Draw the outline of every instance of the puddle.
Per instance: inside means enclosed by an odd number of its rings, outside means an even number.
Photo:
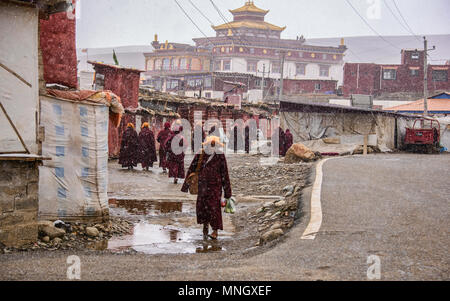
[[[156,216],[161,214],[176,213],[185,213],[190,212],[194,209],[193,204],[189,204],[178,201],[166,201],[144,200],[134,200],[114,199],[110,199],[109,204],[110,208],[121,208],[125,209],[129,214],[140,215],[145,215]]]
[[[146,222],[141,222],[136,224],[132,235],[114,238],[93,243],[88,246],[90,249],[99,250],[110,250],[114,252],[120,252],[129,249],[145,254],[182,254],[205,253],[224,251],[223,240],[227,238],[227,233],[222,233],[222,237],[217,241],[203,241],[203,237],[200,229],[167,227],[160,225],[150,224]]]
[[[224,231],[219,231],[219,240],[215,241],[209,240],[203,241],[202,226],[196,224],[195,206],[195,202],[191,201],[181,201],[131,200],[117,199],[113,198],[109,201],[112,216],[125,210],[129,214],[133,216],[138,216],[140,221],[134,225],[133,234],[120,237],[114,237],[108,240],[92,243],[88,247],[95,250],[109,250],[115,252],[121,252],[127,250],[133,250],[140,253],[147,254],[189,254],[218,252],[225,251],[224,245],[224,241],[231,238],[235,230],[228,216],[224,216]]]

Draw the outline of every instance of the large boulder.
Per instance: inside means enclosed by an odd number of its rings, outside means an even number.
[[[316,156],[315,153],[301,143],[295,143],[297,144],[293,144],[291,148],[287,151],[285,158],[285,163],[291,164],[293,163],[306,162],[310,162],[316,160]]]
[[[54,227],[52,222],[46,221],[39,221],[38,224],[38,229],[40,236],[40,237],[44,237],[48,236],[51,240],[58,237],[59,238],[63,237],[66,233],[65,230]]]
[[[86,230],[86,234],[90,237],[94,237],[92,238],[98,237],[100,233],[98,229],[94,227],[87,227]]]
[[[279,229],[270,230],[263,234],[260,239],[260,243],[261,245],[277,239],[283,235],[284,234],[283,230]]]

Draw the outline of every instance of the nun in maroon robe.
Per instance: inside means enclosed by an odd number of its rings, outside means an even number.
[[[286,139],[284,131],[279,127],[274,131],[274,135],[278,135],[279,142],[278,145],[279,149],[278,150],[279,152],[277,153],[281,156],[285,156],[286,152],[285,145],[286,147]],[[275,146],[275,144],[273,144],[273,152],[276,153]]]
[[[160,160],[159,167],[163,168],[163,172],[166,172],[167,165],[166,156],[166,152],[165,145],[169,137],[172,133],[170,129],[170,125],[171,126],[169,122],[166,122],[164,126],[164,130],[161,131],[158,135],[157,140],[160,145],[159,150],[159,156]]]
[[[141,131],[139,135],[139,147],[138,151],[139,155],[139,160],[142,165],[142,168],[147,170],[151,167],[153,167],[153,163],[157,161],[156,149],[155,144],[155,138],[153,132],[149,128],[148,122],[144,123]]]
[[[285,133],[285,142],[284,151],[285,151],[284,155],[286,155],[287,151],[292,147],[293,143],[293,136],[289,129],[287,129]]]
[[[223,230],[223,226],[221,202],[222,194],[227,199],[232,197],[232,191],[229,176],[226,158],[222,151],[216,152],[216,147],[223,146],[220,142],[220,137],[209,136],[204,144],[203,154],[196,154],[187,173],[187,177],[196,171],[200,157],[201,163],[199,173],[198,192],[196,208],[197,218],[197,223],[203,225],[203,234],[205,239],[207,239],[210,224],[213,232],[210,237],[217,240],[218,234],[218,230]],[[186,180],[181,190],[184,192],[189,192],[189,185]]]
[[[138,148],[139,144],[137,132],[136,132],[132,123],[129,123],[122,137],[120,153],[119,158],[119,164],[121,164],[123,168],[127,168],[131,170],[132,169],[137,166],[139,160],[138,157]]]
[[[245,151],[248,155],[250,151],[250,128],[251,127],[247,126],[245,128]]]
[[[179,179],[184,179],[185,177],[184,161],[185,155],[185,151],[188,146],[186,139],[182,136],[183,128],[180,124],[175,126],[175,131],[171,134],[169,138],[165,144],[165,148],[167,155],[166,159],[167,159],[166,164],[169,171],[169,178],[174,178],[174,182],[176,185]],[[175,142],[179,139],[179,145],[180,149],[176,150],[171,146],[175,139]],[[181,153],[176,153],[180,151],[181,149]]]

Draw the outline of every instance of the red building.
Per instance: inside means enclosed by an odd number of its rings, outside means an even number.
[[[130,109],[137,109],[139,105],[139,92],[140,74],[142,71],[130,68],[127,68],[90,61],[89,63],[92,64],[96,73],[95,80],[95,90],[108,90],[120,97],[123,106],[125,110]],[[120,150],[120,145],[122,134],[125,130],[128,123],[136,124],[135,116],[130,114],[125,113],[122,117],[120,125],[117,129],[111,121],[109,124],[109,135],[108,139],[109,149],[109,156],[113,158],[118,157]]]
[[[344,66],[344,78],[343,93],[347,96],[354,94],[380,95],[386,93],[396,93],[400,92],[413,93],[419,93],[423,91],[424,68],[424,51],[416,50],[402,50],[401,55],[401,65],[385,65],[365,63],[364,64],[356,63],[346,63]],[[428,90],[432,93],[436,91],[450,89],[449,74],[450,65],[429,65],[428,70]]]

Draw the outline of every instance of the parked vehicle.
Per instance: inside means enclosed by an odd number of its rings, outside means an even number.
[[[440,124],[437,120],[429,118],[422,118],[416,120],[412,128],[406,128],[405,145],[407,150],[415,152],[427,152],[425,153],[439,152],[440,148]]]

